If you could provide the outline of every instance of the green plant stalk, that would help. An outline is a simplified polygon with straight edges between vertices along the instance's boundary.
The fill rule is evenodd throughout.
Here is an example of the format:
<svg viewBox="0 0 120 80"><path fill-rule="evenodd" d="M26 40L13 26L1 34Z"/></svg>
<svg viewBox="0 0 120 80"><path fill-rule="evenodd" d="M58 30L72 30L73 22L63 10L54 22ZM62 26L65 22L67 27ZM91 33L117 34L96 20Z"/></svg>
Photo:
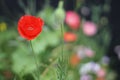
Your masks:
<svg viewBox="0 0 120 80"><path fill-rule="evenodd" d="M37 58L33 49L32 42L33 41L30 41L30 45L32 50L33 56L36 66L37 70L38 68L37 73L38 74L37 76L38 80L40 80L40 76L39 75L40 75L39 66L37 62Z"/></svg>
<svg viewBox="0 0 120 80"><path fill-rule="evenodd" d="M62 49L61 53L62 55L61 54L62 58L63 61L63 59L64 47L64 31L63 22L61 25L61 32L62 42L61 51Z"/></svg>
<svg viewBox="0 0 120 80"><path fill-rule="evenodd" d="M63 37L64 31L62 30L64 30L63 26L64 27L62 22L61 27L61 35L62 39L61 48L61 54L58 60L57 70L57 74L58 80L66 80L67 72L66 74L67 70L67 60L64 58L67 58L63 56L66 56L62 53L64 53L64 38Z"/></svg>
<svg viewBox="0 0 120 80"><path fill-rule="evenodd" d="M75 6L76 5L74 10L76 11L80 8L82 1L80 0L76 0Z"/></svg>
<svg viewBox="0 0 120 80"><path fill-rule="evenodd" d="M29 3L28 7L30 11L30 14L35 15L36 11L36 6L35 8L36 4L36 0L28 0L28 5Z"/></svg>

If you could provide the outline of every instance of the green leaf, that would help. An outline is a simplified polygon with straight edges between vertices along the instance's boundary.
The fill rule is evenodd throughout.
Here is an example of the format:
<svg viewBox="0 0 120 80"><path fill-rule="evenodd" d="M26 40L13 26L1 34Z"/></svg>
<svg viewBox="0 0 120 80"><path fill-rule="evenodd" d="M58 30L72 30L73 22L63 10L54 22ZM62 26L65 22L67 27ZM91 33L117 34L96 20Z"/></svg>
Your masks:
<svg viewBox="0 0 120 80"><path fill-rule="evenodd" d="M59 40L60 42L59 37L56 32L49 32L46 34L46 38L45 36L47 44L51 46L56 46L59 42Z"/></svg>
<svg viewBox="0 0 120 80"><path fill-rule="evenodd" d="M28 52L23 50L25 49L17 49L19 50L15 50L17 51L13 53L12 58L13 62L12 69L15 73L22 75L24 75L30 73L32 73L35 69L36 71L36 65L32 55L25 52ZM23 46L23 48L24 48L24 47Z"/></svg>
<svg viewBox="0 0 120 80"><path fill-rule="evenodd" d="M42 39L40 40L34 40L32 41L33 49L35 53L35 54L39 54L45 51L47 45L45 41Z"/></svg>

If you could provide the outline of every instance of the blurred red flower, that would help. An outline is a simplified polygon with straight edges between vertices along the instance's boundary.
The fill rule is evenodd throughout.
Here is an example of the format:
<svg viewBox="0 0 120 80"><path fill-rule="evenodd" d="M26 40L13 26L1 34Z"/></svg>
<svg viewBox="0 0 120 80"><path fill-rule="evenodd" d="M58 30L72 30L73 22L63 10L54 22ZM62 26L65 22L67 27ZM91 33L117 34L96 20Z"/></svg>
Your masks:
<svg viewBox="0 0 120 80"><path fill-rule="evenodd" d="M64 34L64 41L67 42L71 42L76 41L77 37L77 35L71 32L67 32L65 33Z"/></svg>
<svg viewBox="0 0 120 80"><path fill-rule="evenodd" d="M22 37L28 39L26 40L31 40L38 36L39 33L41 33L43 25L44 25L44 21L40 18L38 18L34 16L29 15L25 15L23 16L22 16L18 22L18 31L19 33Z"/></svg>
<svg viewBox="0 0 120 80"><path fill-rule="evenodd" d="M97 79L95 80L105 80L105 78L103 77L97 77Z"/></svg>
<svg viewBox="0 0 120 80"><path fill-rule="evenodd" d="M72 11L68 11L67 10L66 15L65 21L68 26L72 29L77 30L80 26L80 17L76 12Z"/></svg>
<svg viewBox="0 0 120 80"><path fill-rule="evenodd" d="M80 60L80 58L75 54L71 56L70 60L70 64L73 66L75 66L79 64Z"/></svg>

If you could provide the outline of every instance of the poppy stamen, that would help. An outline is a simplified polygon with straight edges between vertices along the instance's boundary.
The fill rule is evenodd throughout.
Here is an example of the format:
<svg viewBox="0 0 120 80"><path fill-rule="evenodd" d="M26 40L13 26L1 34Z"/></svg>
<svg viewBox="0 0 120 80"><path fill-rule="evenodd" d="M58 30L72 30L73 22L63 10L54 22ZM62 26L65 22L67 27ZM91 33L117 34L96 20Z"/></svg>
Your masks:
<svg viewBox="0 0 120 80"><path fill-rule="evenodd" d="M30 28L29 26L27 30L31 30L30 31L34 30L34 28L30 26Z"/></svg>

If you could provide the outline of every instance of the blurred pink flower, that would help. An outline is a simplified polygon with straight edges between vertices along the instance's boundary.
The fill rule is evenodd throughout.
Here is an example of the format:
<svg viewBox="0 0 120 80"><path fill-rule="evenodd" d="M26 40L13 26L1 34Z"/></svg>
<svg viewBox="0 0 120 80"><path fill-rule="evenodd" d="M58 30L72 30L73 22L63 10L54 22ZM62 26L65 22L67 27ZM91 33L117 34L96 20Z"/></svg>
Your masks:
<svg viewBox="0 0 120 80"><path fill-rule="evenodd" d="M78 57L80 57L82 59L86 57L92 58L94 55L94 51L91 49L87 47L83 46L79 46L77 47L76 48L76 52Z"/></svg>
<svg viewBox="0 0 120 80"><path fill-rule="evenodd" d="M88 48L86 48L85 52L86 56L91 58L92 57L94 56L94 51Z"/></svg>
<svg viewBox="0 0 120 80"><path fill-rule="evenodd" d="M100 69L97 73L97 76L100 77L105 77L106 73L104 69Z"/></svg>
<svg viewBox="0 0 120 80"><path fill-rule="evenodd" d="M84 23L83 26L83 30L84 34L88 35L86 36L91 36L95 35L97 31L97 27L96 24L95 24L92 22L88 21Z"/></svg>
<svg viewBox="0 0 120 80"><path fill-rule="evenodd" d="M66 15L65 21L66 23L70 28L75 30L79 28L80 26L80 17L76 12L72 11L68 11L67 10Z"/></svg>

